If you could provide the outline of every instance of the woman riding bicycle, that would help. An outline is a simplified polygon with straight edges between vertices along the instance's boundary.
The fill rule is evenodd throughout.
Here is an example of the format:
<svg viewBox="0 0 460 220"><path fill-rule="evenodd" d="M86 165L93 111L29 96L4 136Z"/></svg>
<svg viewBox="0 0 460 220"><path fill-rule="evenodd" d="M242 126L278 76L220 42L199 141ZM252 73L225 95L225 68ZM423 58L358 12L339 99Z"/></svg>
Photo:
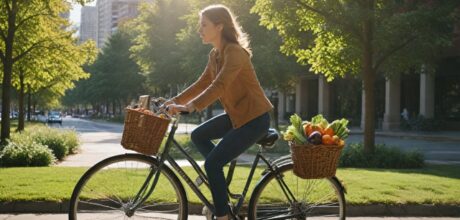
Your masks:
<svg viewBox="0 0 460 220"><path fill-rule="evenodd" d="M273 107L261 87L251 62L251 51L247 34L242 31L240 26L228 8L222 5L212 5L203 9L200 13L200 23L199 34L204 44L212 44L213 48L209 54L209 58L206 68L198 80L180 94L165 103L170 113L175 114L181 111L201 111L219 99L226 112L214 117L200 125L192 132L191 137L192 141L197 147L201 154L206 158L204 165L210 186L218 220L228 219L227 192L227 187L223 171L223 166L240 155L267 133L270 123L270 117L268 113ZM216 145L210 140L222 138L222 140Z"/></svg>

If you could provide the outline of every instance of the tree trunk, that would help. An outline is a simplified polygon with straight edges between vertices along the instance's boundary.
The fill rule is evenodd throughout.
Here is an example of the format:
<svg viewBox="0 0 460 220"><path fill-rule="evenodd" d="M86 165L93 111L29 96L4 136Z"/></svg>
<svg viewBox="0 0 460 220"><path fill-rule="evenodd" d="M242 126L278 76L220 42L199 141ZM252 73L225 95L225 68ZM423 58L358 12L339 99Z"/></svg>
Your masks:
<svg viewBox="0 0 460 220"><path fill-rule="evenodd" d="M20 132L24 130L25 125L24 120L25 120L24 113L24 75L22 71L20 71L19 74L20 83L19 96L19 109L18 122L18 126L16 131Z"/></svg>
<svg viewBox="0 0 460 220"><path fill-rule="evenodd" d="M363 86L365 98L364 125L364 152L367 154L373 154L375 147L375 89L374 84L375 86L376 73L373 67L373 46L372 48L374 21L372 15L374 14L371 12L369 16L363 25L363 59L362 63L363 73ZM372 12L374 9L374 0L369 0L367 6Z"/></svg>
<svg viewBox="0 0 460 220"><path fill-rule="evenodd" d="M12 60L7 57L5 58L6 62L4 65L3 72L4 70L2 89L2 105L1 126L1 143L4 144L6 143L6 139L9 139L10 135L10 100L11 77L12 71Z"/></svg>
<svg viewBox="0 0 460 220"><path fill-rule="evenodd" d="M118 102L118 106L120 115L123 115L123 110L124 112L123 108L124 104L122 99L121 98Z"/></svg>
<svg viewBox="0 0 460 220"><path fill-rule="evenodd" d="M28 85L28 91L27 93L28 99L27 103L28 101L28 108L27 113L28 111L27 116L27 121L30 121L31 119L31 94L30 85ZM35 114L35 111L34 112Z"/></svg>
<svg viewBox="0 0 460 220"><path fill-rule="evenodd" d="M17 2L13 0L11 6L11 10L7 14L8 24L6 28L7 30L7 34L6 39L4 43L5 46L3 64L3 70L2 93L2 100L1 133L0 140L1 144L6 144L6 140L10 138L10 117L9 119L10 111L10 106L11 98L10 100L11 92L11 83L13 67L13 49L15 29L16 22L17 6Z"/></svg>
<svg viewBox="0 0 460 220"><path fill-rule="evenodd" d="M112 113L114 117L116 114L116 100L113 100L112 105Z"/></svg>

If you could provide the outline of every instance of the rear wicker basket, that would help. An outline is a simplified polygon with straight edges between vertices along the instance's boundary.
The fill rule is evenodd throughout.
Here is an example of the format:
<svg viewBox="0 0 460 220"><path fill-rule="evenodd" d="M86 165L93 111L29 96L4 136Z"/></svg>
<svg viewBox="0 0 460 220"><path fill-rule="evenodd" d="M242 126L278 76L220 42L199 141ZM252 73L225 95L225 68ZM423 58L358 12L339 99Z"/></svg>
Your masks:
<svg viewBox="0 0 460 220"><path fill-rule="evenodd" d="M125 118L123 134L121 144L124 148L148 155L155 155L158 151L167 130L170 120L162 118L136 110L127 108Z"/></svg>
<svg viewBox="0 0 460 220"><path fill-rule="evenodd" d="M309 144L303 145L297 145L293 143L290 143L291 156L294 164L293 170L295 175L305 179L313 179L326 178L331 177L335 175L339 159L343 146L331 145L313 145Z"/></svg>

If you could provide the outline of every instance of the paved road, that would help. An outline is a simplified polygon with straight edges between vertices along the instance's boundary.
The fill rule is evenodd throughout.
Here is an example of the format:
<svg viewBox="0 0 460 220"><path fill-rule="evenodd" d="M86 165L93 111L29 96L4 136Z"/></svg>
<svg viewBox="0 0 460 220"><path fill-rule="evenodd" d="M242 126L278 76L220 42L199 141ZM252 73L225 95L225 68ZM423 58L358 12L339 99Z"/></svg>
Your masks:
<svg viewBox="0 0 460 220"><path fill-rule="evenodd" d="M118 154L129 152L121 147L120 143L122 134L123 127L121 124L98 122L74 118L64 118L62 127L67 128L74 128L79 134L82 140L81 153L67 157L66 160L58 164L58 166L90 166L107 157ZM389 146L396 146L406 150L418 150L424 153L427 162L441 164L460 164L460 142L456 141L437 141L418 139L395 137L390 137L376 136L376 143L383 143ZM177 132L180 133L190 133L195 127L195 125L185 124L181 124ZM347 141L349 143L362 142L363 136L359 134L351 134ZM58 124L54 124L55 127L60 127Z"/></svg>
<svg viewBox="0 0 460 220"><path fill-rule="evenodd" d="M5 214L7 215L0 215L0 220L56 220L62 220L67 219L67 215L63 214L27 214L15 215L11 215ZM348 217L347 220L457 220L460 218L438 217ZM198 216L189 216L188 219L195 220L203 220L207 219L203 216ZM91 216L89 219L95 220L98 219L97 216ZM311 218L314 219L316 218Z"/></svg>
<svg viewBox="0 0 460 220"><path fill-rule="evenodd" d="M65 160L56 166L91 166L105 158L112 156L129 152L134 152L124 149L120 144L122 135L123 127L121 124L91 121L77 118L68 118L68 117L63 120L62 126L58 124L53 124L49 126L75 129L78 133L81 141L80 151L78 154L67 156ZM176 132L177 133L190 133L196 125L181 124ZM184 161L179 161L181 165L185 165L188 163Z"/></svg>

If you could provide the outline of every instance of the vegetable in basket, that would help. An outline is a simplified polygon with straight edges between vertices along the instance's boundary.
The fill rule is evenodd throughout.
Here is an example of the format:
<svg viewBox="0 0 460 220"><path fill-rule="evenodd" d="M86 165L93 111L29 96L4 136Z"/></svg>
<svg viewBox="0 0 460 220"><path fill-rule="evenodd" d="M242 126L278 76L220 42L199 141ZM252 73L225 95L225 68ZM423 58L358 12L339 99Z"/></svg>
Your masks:
<svg viewBox="0 0 460 220"><path fill-rule="evenodd" d="M303 121L296 113L290 117L291 124L283 134L285 140L294 142L296 144L308 144L317 145L321 144L326 145L337 145L342 146L345 144L344 140L348 137L349 129L347 128L348 120L344 119L336 120L330 123L320 114L315 116L309 121Z"/></svg>

